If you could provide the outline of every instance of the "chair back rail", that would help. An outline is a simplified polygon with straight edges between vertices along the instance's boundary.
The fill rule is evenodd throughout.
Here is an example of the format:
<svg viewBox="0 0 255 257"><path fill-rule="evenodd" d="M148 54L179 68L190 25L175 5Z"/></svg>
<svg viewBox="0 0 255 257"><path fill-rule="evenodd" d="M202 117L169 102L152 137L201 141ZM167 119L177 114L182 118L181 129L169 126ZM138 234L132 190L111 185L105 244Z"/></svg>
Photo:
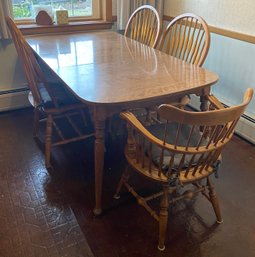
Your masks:
<svg viewBox="0 0 255 257"><path fill-rule="evenodd" d="M157 48L162 51L167 53L170 55L190 63L202 66L208 53L210 45L210 34L208 26L206 22L200 17L194 14L190 13L185 13L173 19L168 25L162 35L161 39Z"/></svg>
<svg viewBox="0 0 255 257"><path fill-rule="evenodd" d="M134 40L138 41L151 47L155 47L158 41L161 30L161 19L156 9L153 7L149 5L143 5L136 9L131 16L128 21L125 30L124 35Z"/></svg>

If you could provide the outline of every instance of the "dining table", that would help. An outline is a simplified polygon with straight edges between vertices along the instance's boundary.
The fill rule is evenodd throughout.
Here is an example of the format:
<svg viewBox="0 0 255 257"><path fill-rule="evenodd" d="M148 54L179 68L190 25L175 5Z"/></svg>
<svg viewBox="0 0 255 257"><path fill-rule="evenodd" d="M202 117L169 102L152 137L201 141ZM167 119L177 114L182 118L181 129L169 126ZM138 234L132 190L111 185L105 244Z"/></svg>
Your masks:
<svg viewBox="0 0 255 257"><path fill-rule="evenodd" d="M106 120L114 115L118 114L123 110L148 107L170 102L175 101L188 94L195 94L200 96L201 104L201 110L207 110L206 95L210 93L210 87L218 81L218 75L203 68L185 62L162 52L130 39L112 30L102 30L100 31L93 31L71 34L54 34L31 36L26 37L27 42L33 49L37 57L45 65L60 79L69 91L92 110L95 132L95 146L94 150L95 168L95 207L93 211L95 215L101 215L103 208L102 195L103 183L105 143L105 128Z"/></svg>

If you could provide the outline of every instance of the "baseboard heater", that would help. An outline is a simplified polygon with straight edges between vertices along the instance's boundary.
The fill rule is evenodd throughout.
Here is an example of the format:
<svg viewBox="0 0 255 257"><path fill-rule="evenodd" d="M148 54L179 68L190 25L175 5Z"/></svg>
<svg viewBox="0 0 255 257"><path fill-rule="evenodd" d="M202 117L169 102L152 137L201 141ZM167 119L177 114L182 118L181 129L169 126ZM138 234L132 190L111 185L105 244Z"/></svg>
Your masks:
<svg viewBox="0 0 255 257"><path fill-rule="evenodd" d="M239 136L250 142L250 143L255 144L255 119L245 114L243 114L238 123L235 130L235 133ZM197 110L200 108L200 98L192 95L191 102L191 108L193 108ZM229 107L229 106L223 103L222 103L225 107Z"/></svg>
<svg viewBox="0 0 255 257"><path fill-rule="evenodd" d="M246 115L242 115L242 116L237 125L235 132L237 134L250 142L255 145L255 119L252 118Z"/></svg>
<svg viewBox="0 0 255 257"><path fill-rule="evenodd" d="M29 90L28 87L22 87L18 88L5 90L0 91L0 112L12 110L26 107L30 106L30 104L28 100L28 94Z"/></svg>

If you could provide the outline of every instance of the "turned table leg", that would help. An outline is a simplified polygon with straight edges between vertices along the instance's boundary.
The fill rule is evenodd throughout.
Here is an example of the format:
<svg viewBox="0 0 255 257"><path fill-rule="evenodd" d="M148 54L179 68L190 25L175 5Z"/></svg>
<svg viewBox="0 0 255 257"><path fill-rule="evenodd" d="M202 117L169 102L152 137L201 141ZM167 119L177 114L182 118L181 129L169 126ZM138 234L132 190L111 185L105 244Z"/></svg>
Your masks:
<svg viewBox="0 0 255 257"><path fill-rule="evenodd" d="M203 111L207 111L208 109L208 99L207 97L210 93L210 88L205 88L207 89L203 90L202 94L200 96L200 110Z"/></svg>
<svg viewBox="0 0 255 257"><path fill-rule="evenodd" d="M95 121L95 168L95 207L93 211L96 216L100 215L102 212L102 191L103 179L104 159L104 150L105 146L104 142L105 132L105 121L101 121L97 120L98 121Z"/></svg>

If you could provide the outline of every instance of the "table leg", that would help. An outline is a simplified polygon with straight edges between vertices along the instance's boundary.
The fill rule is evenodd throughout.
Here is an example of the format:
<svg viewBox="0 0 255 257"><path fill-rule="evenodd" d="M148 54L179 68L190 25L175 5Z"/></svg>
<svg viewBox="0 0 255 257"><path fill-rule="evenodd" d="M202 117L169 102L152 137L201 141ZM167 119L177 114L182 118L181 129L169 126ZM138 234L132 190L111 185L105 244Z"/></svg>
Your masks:
<svg viewBox="0 0 255 257"><path fill-rule="evenodd" d="M200 96L200 104L201 102L200 109L202 111L207 111L208 109L208 100L207 95L211 94L210 93L210 88L207 88L206 90L205 88Z"/></svg>
<svg viewBox="0 0 255 257"><path fill-rule="evenodd" d="M95 207L93 211L95 216L99 216L102 212L102 189L103 179L104 159L104 150L105 146L104 142L105 132L105 121L104 121L99 120L95 121L95 172Z"/></svg>

